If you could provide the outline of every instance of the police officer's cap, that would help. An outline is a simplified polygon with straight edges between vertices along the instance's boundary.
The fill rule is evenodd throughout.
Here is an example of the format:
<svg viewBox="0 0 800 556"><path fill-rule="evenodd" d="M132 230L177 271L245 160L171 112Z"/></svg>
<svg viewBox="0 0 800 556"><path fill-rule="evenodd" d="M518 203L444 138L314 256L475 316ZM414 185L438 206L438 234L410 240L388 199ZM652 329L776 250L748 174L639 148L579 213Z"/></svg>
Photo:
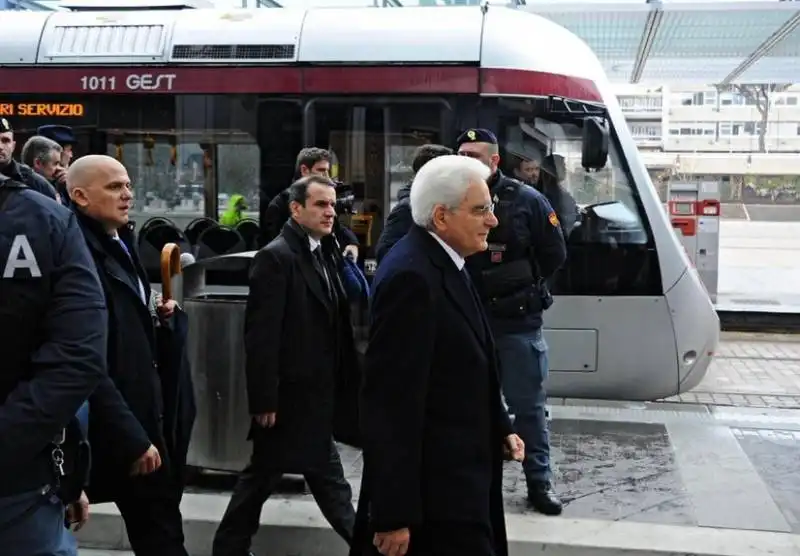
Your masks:
<svg viewBox="0 0 800 556"><path fill-rule="evenodd" d="M48 138L63 146L75 144L77 142L71 127L60 125L45 125L39 127L37 130L37 134Z"/></svg>
<svg viewBox="0 0 800 556"><path fill-rule="evenodd" d="M495 134L486 129L478 128L472 128L467 130L458 137L457 144L459 147L466 143L481 143L498 144Z"/></svg>
<svg viewBox="0 0 800 556"><path fill-rule="evenodd" d="M10 123L6 118L0 118L0 133L11 132L13 132L13 128Z"/></svg>

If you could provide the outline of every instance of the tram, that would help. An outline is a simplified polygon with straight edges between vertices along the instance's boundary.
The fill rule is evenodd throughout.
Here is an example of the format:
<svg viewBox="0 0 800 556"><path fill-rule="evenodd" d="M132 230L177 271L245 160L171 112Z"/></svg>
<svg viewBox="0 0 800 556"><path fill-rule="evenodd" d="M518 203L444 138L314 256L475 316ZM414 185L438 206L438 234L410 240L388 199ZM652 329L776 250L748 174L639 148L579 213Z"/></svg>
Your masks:
<svg viewBox="0 0 800 556"><path fill-rule="evenodd" d="M368 261L399 188L409 181L411 152L426 141L451 145L462 129L478 126L495 130L505 159L532 150L563 156L567 186L581 208L581 225L568 237L569 259L552 286L557 301L546 315L546 338L550 347L549 391L552 396L639 400L661 399L691 389L703 379L719 341L719 321L711 301L673 231L642 162L601 64L585 43L557 24L528 12L492 7L125 11L53 13L3 12L4 31L0 36L0 114L14 125L19 146L41 123L70 125L78 136L77 155L93 152L114 155L127 166L136 190L137 220L161 216L181 226L198 216L217 218L231 194L241 194L253 211L291 182L297 150L310 144L333 150L339 179L353 187L357 214L370 217L362 233L361 257ZM605 128L607 145L602 167L584 167L588 126Z"/></svg>

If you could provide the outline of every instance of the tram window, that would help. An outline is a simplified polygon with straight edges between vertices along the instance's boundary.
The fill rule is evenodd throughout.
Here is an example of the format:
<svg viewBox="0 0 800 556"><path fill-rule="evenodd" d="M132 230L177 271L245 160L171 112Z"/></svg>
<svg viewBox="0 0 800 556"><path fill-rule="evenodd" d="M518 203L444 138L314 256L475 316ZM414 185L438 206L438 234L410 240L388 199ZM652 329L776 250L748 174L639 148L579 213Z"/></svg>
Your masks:
<svg viewBox="0 0 800 556"><path fill-rule="evenodd" d="M134 189L135 205L131 216L140 224L156 216L166 217L182 230L198 216L218 217L227 207L228 200L236 192L244 197L249 210L244 217L257 217L260 153L255 137L257 103L255 97L247 95L154 95L146 98L124 96L98 97L98 133L104 137L107 154L120 160L127 168Z"/></svg>
<svg viewBox="0 0 800 556"><path fill-rule="evenodd" d="M545 103L501 99L499 103L502 164L505 172L532 185L545 194L559 217L568 244L568 259L553 284L554 293L568 295L658 295L661 289L657 258L637 191L621 158L616 136L612 134L607 165L602 170L588 172L581 167L582 129L580 120L547 114Z"/></svg>
<svg viewBox="0 0 800 556"><path fill-rule="evenodd" d="M217 172L219 185L218 202L218 213L220 217L228 208L233 195L240 195L244 198L247 208L242 215L246 218L258 220L259 208L259 181L260 153L258 145L242 141L228 144L218 144L217 149Z"/></svg>
<svg viewBox="0 0 800 556"><path fill-rule="evenodd" d="M375 102L367 98L362 104L357 99L341 102L321 100L314 104L314 145L331 149L333 177L352 187L355 199L354 206L355 215L341 215L342 222L351 227L361 241L361 258L366 261L374 256L373 250L382 231L384 222L403 187L409 184L412 177L411 164L415 147L428 143L442 143L449 116L448 104L439 99L415 99L411 101L397 101Z"/></svg>

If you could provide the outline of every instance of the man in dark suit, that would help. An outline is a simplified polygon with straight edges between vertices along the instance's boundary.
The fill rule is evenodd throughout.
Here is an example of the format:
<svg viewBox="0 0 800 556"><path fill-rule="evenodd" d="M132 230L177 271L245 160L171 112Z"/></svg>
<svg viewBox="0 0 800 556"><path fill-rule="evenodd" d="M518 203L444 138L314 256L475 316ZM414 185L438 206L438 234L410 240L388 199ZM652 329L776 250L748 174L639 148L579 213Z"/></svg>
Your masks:
<svg viewBox="0 0 800 556"><path fill-rule="evenodd" d="M173 448L164 429L165 406L173 404L165 398L168 373L158 360L159 327L165 326L176 309L175 301L164 302L154 297L151 307L151 289L139 260L128 219L132 198L130 179L124 166L113 158L103 155L88 155L76 161L67 172L67 191L90 252L94 260L108 309L108 375L89 399L89 437L92 449L92 463L88 496L91 503L114 501L124 519L133 552L138 556L186 556L180 507L182 485L178 479L181 470L175 465Z"/></svg>
<svg viewBox="0 0 800 556"><path fill-rule="evenodd" d="M331 263L330 236L335 215L336 194L332 182L324 176L311 175L295 182L289 189L291 216L278 237L257 253L251 270L250 287L246 311L245 340L248 401L252 419L249 437L253 443L251 462L240 476L215 537L213 547L213 556L245 556L258 527L262 506L277 485L283 473L298 473L303 475L323 514L340 536L349 544L355 519L350 485L345 478L340 458L333 439L337 391L349 367L345 360L353 348L352 329L347 318L345 296L338 274Z"/></svg>
<svg viewBox="0 0 800 556"><path fill-rule="evenodd" d="M365 468L354 554L371 554L376 550L384 556L506 556L507 548L502 497L502 462L504 455L521 461L524 453L522 442L514 432L502 402L493 339L477 295L464 267L466 256L486 249L488 231L497 225L486 181L491 171L476 160L451 155L435 158L422 167L412 184L410 202L415 225L389 252L376 273L371 310L372 325L363 385L361 414ZM368 526L360 521L368 513Z"/></svg>

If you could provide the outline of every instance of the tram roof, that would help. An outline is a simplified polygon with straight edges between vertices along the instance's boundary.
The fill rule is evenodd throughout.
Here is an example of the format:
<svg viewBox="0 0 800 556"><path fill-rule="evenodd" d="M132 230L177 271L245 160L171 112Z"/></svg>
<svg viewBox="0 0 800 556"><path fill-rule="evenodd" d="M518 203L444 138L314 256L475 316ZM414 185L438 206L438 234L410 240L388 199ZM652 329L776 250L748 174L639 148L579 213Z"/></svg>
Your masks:
<svg viewBox="0 0 800 556"><path fill-rule="evenodd" d="M488 0L490 4L510 6L540 15L568 29L585 41L598 56L611 82L640 84L722 84L789 83L800 82L800 1L764 0L608 0L573 2L569 0ZM334 7L375 5L390 8L418 6L477 5L486 0L247 0L248 7ZM242 6L242 0L211 0L216 7ZM144 9L160 0L137 0L137 5ZM99 0L81 0L88 5Z"/></svg>
<svg viewBox="0 0 800 556"><path fill-rule="evenodd" d="M508 5L546 17L580 36L598 55L610 80L617 83L663 84L667 83L722 84L787 83L800 82L800 1L764 0L660 0L631 0L571 2L567 0L489 0L489 4ZM272 6L307 7L373 5L388 7L480 4L483 0L269 0ZM213 0L217 5L238 3L242 0ZM257 0L250 0L249 5L254 6Z"/></svg>

